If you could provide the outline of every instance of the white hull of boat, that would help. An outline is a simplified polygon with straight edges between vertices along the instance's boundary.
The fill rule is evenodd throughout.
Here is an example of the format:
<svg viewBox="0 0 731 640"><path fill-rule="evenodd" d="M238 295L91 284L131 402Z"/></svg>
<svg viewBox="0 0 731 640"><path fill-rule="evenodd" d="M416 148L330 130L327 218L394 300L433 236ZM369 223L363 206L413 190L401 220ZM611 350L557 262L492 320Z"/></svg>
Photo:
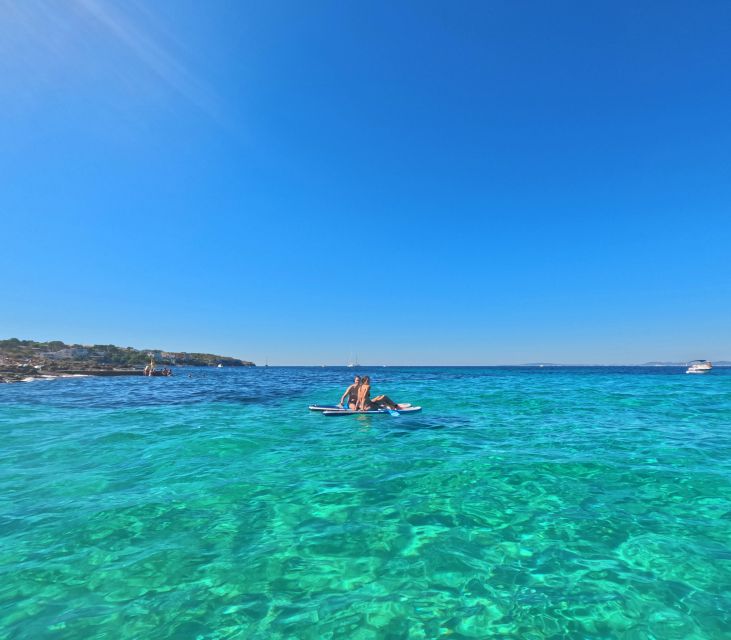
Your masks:
<svg viewBox="0 0 731 640"><path fill-rule="evenodd" d="M691 363L686 372L688 374L703 374L709 372L712 368L712 363L706 361Z"/></svg>

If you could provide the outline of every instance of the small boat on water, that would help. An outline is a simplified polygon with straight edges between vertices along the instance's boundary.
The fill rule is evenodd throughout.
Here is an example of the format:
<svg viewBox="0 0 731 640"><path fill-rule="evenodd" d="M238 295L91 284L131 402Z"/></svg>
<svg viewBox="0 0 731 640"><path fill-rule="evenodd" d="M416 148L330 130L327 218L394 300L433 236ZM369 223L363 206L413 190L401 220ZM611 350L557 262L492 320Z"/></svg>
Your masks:
<svg viewBox="0 0 731 640"><path fill-rule="evenodd" d="M220 362L217 366L217 368L223 368L223 364L221 363Z"/></svg>
<svg viewBox="0 0 731 640"><path fill-rule="evenodd" d="M712 363L706 360L693 360L688 363L688 368L686 371L687 374L701 374L706 373L712 369Z"/></svg>

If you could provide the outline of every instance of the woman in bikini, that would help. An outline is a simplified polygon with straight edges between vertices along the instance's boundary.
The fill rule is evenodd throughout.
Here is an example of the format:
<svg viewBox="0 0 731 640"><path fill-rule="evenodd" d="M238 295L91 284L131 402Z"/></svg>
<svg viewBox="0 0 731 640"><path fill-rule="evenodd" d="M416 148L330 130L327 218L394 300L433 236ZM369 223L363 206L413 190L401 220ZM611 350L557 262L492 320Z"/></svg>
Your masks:
<svg viewBox="0 0 731 640"><path fill-rule="evenodd" d="M380 395L373 398L370 397L370 380L369 376L363 376L358 392L358 399L356 409L365 411L374 410L385 407L394 410L399 410L399 405L385 395Z"/></svg>

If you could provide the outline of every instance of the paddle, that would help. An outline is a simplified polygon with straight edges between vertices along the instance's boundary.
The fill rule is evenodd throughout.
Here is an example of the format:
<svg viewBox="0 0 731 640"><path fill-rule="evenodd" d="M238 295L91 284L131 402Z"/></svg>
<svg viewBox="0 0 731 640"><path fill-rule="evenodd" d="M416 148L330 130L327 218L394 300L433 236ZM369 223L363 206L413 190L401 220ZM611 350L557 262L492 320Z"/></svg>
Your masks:
<svg viewBox="0 0 731 640"><path fill-rule="evenodd" d="M397 411L390 408L386 407L387 410L391 416L396 417L400 416L400 413Z"/></svg>

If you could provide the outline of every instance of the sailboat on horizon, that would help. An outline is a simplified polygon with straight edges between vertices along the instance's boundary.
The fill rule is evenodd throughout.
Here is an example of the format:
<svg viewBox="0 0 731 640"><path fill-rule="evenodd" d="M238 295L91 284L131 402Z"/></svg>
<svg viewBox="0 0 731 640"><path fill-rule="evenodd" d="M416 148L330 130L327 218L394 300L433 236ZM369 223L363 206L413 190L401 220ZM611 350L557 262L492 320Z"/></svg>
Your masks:
<svg viewBox="0 0 731 640"><path fill-rule="evenodd" d="M347 367L351 368L358 367L359 367L358 358L357 354L355 354L355 358L353 361L352 355Z"/></svg>

